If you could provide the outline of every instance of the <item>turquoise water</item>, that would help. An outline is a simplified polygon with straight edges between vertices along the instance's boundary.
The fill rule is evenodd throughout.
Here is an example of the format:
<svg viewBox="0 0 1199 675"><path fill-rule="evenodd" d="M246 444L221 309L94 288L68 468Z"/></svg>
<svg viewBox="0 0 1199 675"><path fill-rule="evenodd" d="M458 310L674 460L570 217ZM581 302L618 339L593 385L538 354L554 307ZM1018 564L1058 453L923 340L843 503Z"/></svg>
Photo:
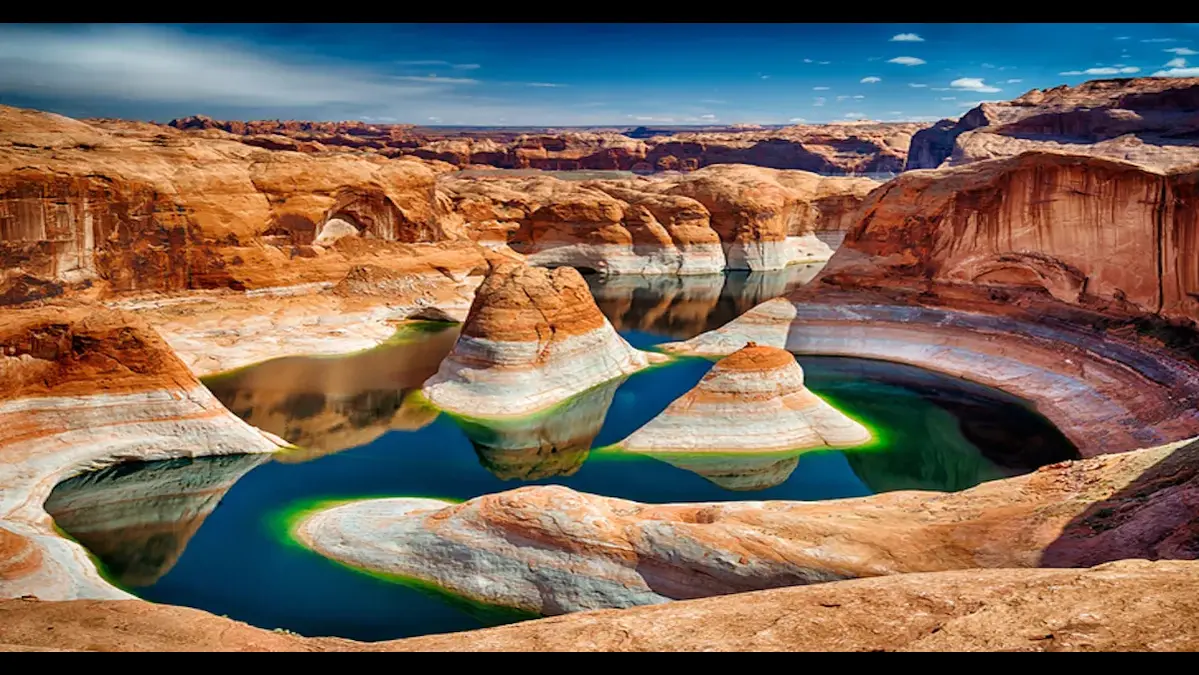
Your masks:
<svg viewBox="0 0 1199 675"><path fill-rule="evenodd" d="M429 324L386 347L343 359L281 359L208 381L210 389L236 413L263 428L310 447L278 458L240 457L129 464L71 479L57 486L46 505L60 527L95 553L109 579L148 600L196 607L268 628L284 628L306 635L329 635L375 640L469 629L525 617L465 603L432 590L384 581L338 565L289 542L283 523L290 512L316 501L385 496L430 496L458 500L532 484L561 484L581 491L649 502L782 499L815 500L860 496L897 489L958 490L1077 455L1068 441L1022 401L988 388L907 366L858 359L800 357L809 388L877 432L879 441L867 449L724 461L717 467L636 457L595 449L620 441L697 383L713 363L702 359L683 359L592 390L553 413L525 423L498 425L438 414L410 396L452 345L457 326ZM704 321L652 321L625 309L621 319L646 328L620 331L633 345L643 347L688 336ZM641 288L641 306L661 308L651 289ZM695 306L685 303L685 313L694 320Z"/></svg>

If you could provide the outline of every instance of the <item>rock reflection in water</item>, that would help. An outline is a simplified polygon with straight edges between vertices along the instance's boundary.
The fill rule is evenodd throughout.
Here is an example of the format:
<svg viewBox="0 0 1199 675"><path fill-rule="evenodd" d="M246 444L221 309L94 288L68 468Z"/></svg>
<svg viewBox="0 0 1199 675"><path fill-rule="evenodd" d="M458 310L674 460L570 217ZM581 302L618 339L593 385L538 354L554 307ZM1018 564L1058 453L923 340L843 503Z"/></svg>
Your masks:
<svg viewBox="0 0 1199 675"><path fill-rule="evenodd" d="M733 272L711 275L585 275L592 293L601 311L618 330L638 330L678 339L688 339L701 333L724 325L760 303L785 294L811 281L822 267L823 263L790 266L782 270L763 272Z"/></svg>
<svg viewBox="0 0 1199 675"><path fill-rule="evenodd" d="M649 456L678 468L695 473L723 489L731 491L758 491L781 485L789 479L798 465L801 453L784 453L728 455L714 454L644 453Z"/></svg>
<svg viewBox="0 0 1199 675"><path fill-rule="evenodd" d="M58 526L99 558L115 583L128 587L142 587L152 585L172 568L193 536L230 488L250 470L269 459L269 455L239 455L122 464L71 478L56 486L44 505Z"/></svg>
<svg viewBox="0 0 1199 675"><path fill-rule="evenodd" d="M302 449L278 455L278 460L287 462L304 461L369 443L391 429L415 430L430 424L439 412L409 396L436 372L441 360L450 352L461 328L460 324L421 321L406 324L391 341L377 348L345 357L286 357L262 363L251 368L205 379L205 384L226 407L250 424L275 434Z"/></svg>
<svg viewBox="0 0 1199 675"><path fill-rule="evenodd" d="M593 442L600 431L616 391L627 378L618 378L584 392L547 413L519 419L477 419L453 416L455 421L470 440L482 466L501 480L535 480L556 476L570 476L577 472L587 459Z"/></svg>

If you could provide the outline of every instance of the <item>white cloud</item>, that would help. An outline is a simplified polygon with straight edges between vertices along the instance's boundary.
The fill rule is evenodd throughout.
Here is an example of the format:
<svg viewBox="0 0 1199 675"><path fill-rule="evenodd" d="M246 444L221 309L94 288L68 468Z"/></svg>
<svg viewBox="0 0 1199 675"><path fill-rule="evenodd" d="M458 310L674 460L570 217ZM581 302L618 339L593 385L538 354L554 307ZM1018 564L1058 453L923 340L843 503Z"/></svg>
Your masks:
<svg viewBox="0 0 1199 675"><path fill-rule="evenodd" d="M1164 65L1168 68L1185 68L1187 64L1187 60L1181 57L1177 57L1168 61Z"/></svg>
<svg viewBox="0 0 1199 675"><path fill-rule="evenodd" d="M701 119L710 120L714 120L716 119L716 115L712 114L704 114L699 116Z"/></svg>
<svg viewBox="0 0 1199 675"><path fill-rule="evenodd" d="M840 95L836 97L837 102L838 101L844 101L849 99L851 97L848 95Z"/></svg>
<svg viewBox="0 0 1199 675"><path fill-rule="evenodd" d="M1187 68L1175 68L1167 70L1161 70L1153 73L1153 76L1158 77L1199 77L1199 67L1189 67Z"/></svg>
<svg viewBox="0 0 1199 675"><path fill-rule="evenodd" d="M863 99L866 97L863 95L855 95L851 98L856 99Z"/></svg>
<svg viewBox="0 0 1199 675"><path fill-rule="evenodd" d="M955 101L957 97L941 97L940 100L943 101Z"/></svg>
<svg viewBox="0 0 1199 675"><path fill-rule="evenodd" d="M1115 40L1127 40L1131 38L1128 36L1118 36L1120 37L1116 37Z"/></svg>
<svg viewBox="0 0 1199 675"><path fill-rule="evenodd" d="M831 88L830 87L824 86L816 86L812 88L815 91L827 91Z"/></svg>
<svg viewBox="0 0 1199 675"><path fill-rule="evenodd" d="M796 118L791 118L787 121L794 123L801 123L806 121L806 119L801 117L794 117Z"/></svg>
<svg viewBox="0 0 1199 675"><path fill-rule="evenodd" d="M1173 48L1168 48L1163 51L1174 53L1179 56L1191 56L1199 54L1199 52L1188 48L1182 47L1177 47Z"/></svg>
<svg viewBox="0 0 1199 675"><path fill-rule="evenodd" d="M473 70L481 68L481 64L466 63L462 64L454 64L452 67L456 69L465 70Z"/></svg>
<svg viewBox="0 0 1199 675"><path fill-rule="evenodd" d="M909 66L916 66L926 64L925 60L916 57L906 56L900 56L888 60L887 62L897 64Z"/></svg>
<svg viewBox="0 0 1199 675"><path fill-rule="evenodd" d="M864 113L859 112L849 112L845 113L843 117L853 119L859 119L867 117Z"/></svg>
<svg viewBox="0 0 1199 675"><path fill-rule="evenodd" d="M715 99L701 99L701 102L713 104L724 104L728 102L725 100Z"/></svg>
<svg viewBox="0 0 1199 675"><path fill-rule="evenodd" d="M889 41L902 42L922 42L925 40L917 34L913 33L903 33L893 36Z"/></svg>
<svg viewBox="0 0 1199 675"><path fill-rule="evenodd" d="M1063 75L1070 76L1085 75L1103 75L1132 74L1140 71L1140 67L1128 66L1123 67L1095 67L1080 71L1065 71L1058 74Z"/></svg>
<svg viewBox="0 0 1199 675"><path fill-rule="evenodd" d="M826 102L826 98L822 97L817 97L812 105L816 107L824 106Z"/></svg>
<svg viewBox="0 0 1199 675"><path fill-rule="evenodd" d="M908 86L914 88L925 88L929 85L921 83L920 83L909 83Z"/></svg>
<svg viewBox="0 0 1199 675"><path fill-rule="evenodd" d="M804 58L803 61L805 63L813 63L813 60L809 58Z"/></svg>
<svg viewBox="0 0 1199 675"><path fill-rule="evenodd" d="M537 82L528 82L523 84L527 85L525 86L544 88L554 88L563 87L567 85L557 83Z"/></svg>
<svg viewBox="0 0 1199 675"><path fill-rule="evenodd" d="M1175 42L1178 40L1175 38L1153 38L1149 39L1143 39L1139 42L1146 43L1164 43Z"/></svg>
<svg viewBox="0 0 1199 675"><path fill-rule="evenodd" d="M903 113L903 111L890 111L886 114L892 115L896 115L896 116L904 114Z"/></svg>
<svg viewBox="0 0 1199 675"><path fill-rule="evenodd" d="M821 65L828 65L832 62L830 61L819 61L818 64Z"/></svg>
<svg viewBox="0 0 1199 675"><path fill-rule="evenodd" d="M466 84L464 85L478 84L478 80L467 78L453 78L439 77L435 75L430 75L426 76L396 76L394 79L406 81L430 83L449 84Z"/></svg>
<svg viewBox="0 0 1199 675"><path fill-rule="evenodd" d="M397 79L380 72L328 63L289 63L255 53L243 45L195 37L175 31L145 26L100 25L83 32L55 27L21 27L0 25L0 91L68 98L72 100L101 99L142 102L153 101L201 105L319 107L333 104L376 105L380 101L415 96L458 84L455 78L401 80L422 85L398 84Z"/></svg>
<svg viewBox="0 0 1199 675"><path fill-rule="evenodd" d="M873 76L868 76L860 80L860 83L870 84L880 82L881 78Z"/></svg>
<svg viewBox="0 0 1199 675"><path fill-rule="evenodd" d="M1009 84L1017 84L1023 82L1023 80L1021 79L1009 79L1004 83Z"/></svg>
<svg viewBox="0 0 1199 675"><path fill-rule="evenodd" d="M984 93L992 93L1001 91L999 88L986 84L982 78L959 78L950 82L950 87L953 89L973 91Z"/></svg>
<svg viewBox="0 0 1199 675"><path fill-rule="evenodd" d="M428 120L434 122L440 122L442 121L440 117L434 116L430 116L429 115Z"/></svg>

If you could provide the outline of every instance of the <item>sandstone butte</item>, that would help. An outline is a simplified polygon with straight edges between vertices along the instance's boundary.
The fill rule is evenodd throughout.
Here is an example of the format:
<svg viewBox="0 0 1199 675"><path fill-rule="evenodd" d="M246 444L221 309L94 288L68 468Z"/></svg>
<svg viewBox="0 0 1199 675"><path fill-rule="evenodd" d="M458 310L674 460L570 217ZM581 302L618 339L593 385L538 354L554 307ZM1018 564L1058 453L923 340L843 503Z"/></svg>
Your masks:
<svg viewBox="0 0 1199 675"><path fill-rule="evenodd" d="M870 195L840 249L812 283L784 298L763 303L727 325L684 342L663 346L667 351L715 355L731 353L750 340L800 353L863 356L907 363L975 380L1029 399L1088 456L1179 440L1199 434L1199 372L1196 368L1199 277L1199 212L1194 208L1199 172L1165 172L1126 162L1057 153L1032 152L935 170L907 172Z"/></svg>
<svg viewBox="0 0 1199 675"><path fill-rule="evenodd" d="M828 177L800 171L783 171L723 163L686 174L622 180L565 181L549 176L517 177L459 177L451 173L442 175L437 186L449 197L455 214L470 237L486 245L508 247L525 255L529 264L568 265L612 273L671 274L710 274L728 269L775 270L797 263L824 262L833 251L816 233L845 231L861 201L880 184L868 178Z"/></svg>
<svg viewBox="0 0 1199 675"><path fill-rule="evenodd" d="M49 308L0 312L0 425L6 432L0 442L0 558L0 596L12 598L31 593L48 600L82 598L132 598L103 580L81 545L58 535L44 505L56 484L77 474L121 462L217 455L264 455L280 448L283 442L255 429L229 412L202 386L143 319L114 310ZM202 519L211 502L197 504L195 519ZM255 461L247 458L236 470L246 472ZM69 491L64 498L69 511Z"/></svg>
<svg viewBox="0 0 1199 675"><path fill-rule="evenodd" d="M957 120L944 120L913 135L905 169L923 169L1020 154L1032 150L1058 151L1128 161L1168 171L1199 164L1199 143L1194 139L1199 123L1193 112L1199 108L1199 78L1145 77L1087 81L1081 85L1031 91L1009 102L984 102Z"/></svg>
<svg viewBox="0 0 1199 675"><path fill-rule="evenodd" d="M251 121L218 121L200 115L171 121L168 126L193 133L219 130L239 137L242 142L260 147L314 153L329 150L357 150L389 157L410 156L466 167L476 165L510 169L583 170L688 171L716 164L744 164L781 169L794 169L832 174L899 172L903 168L913 134L929 125L920 123L843 123L823 125L797 125L780 129L711 130L656 134L646 138L634 138L614 131L515 133L501 129L460 133L415 128L408 125L374 125L361 122Z"/></svg>
<svg viewBox="0 0 1199 675"><path fill-rule="evenodd" d="M1051 465L1028 475L986 483L958 493L894 492L860 498L815 502L733 502L651 505L581 493L559 486L526 487L451 505L428 499L377 499L349 503L312 514L296 525L295 536L315 551L352 566L419 579L475 600L546 614L650 604L774 588L870 577L984 568L1089 567L1128 558L1191 560L1199 558L1193 503L1199 495L1199 442L1187 442Z"/></svg>
<svg viewBox="0 0 1199 675"><path fill-rule="evenodd" d="M633 349L615 330L598 309L582 276L574 268L562 267L552 270L515 263L498 266L480 285L457 342L436 373L423 387L423 394L439 408L471 417L500 417L525 415L546 409L598 385L632 373L666 357Z"/></svg>
<svg viewBox="0 0 1199 675"><path fill-rule="evenodd" d="M759 346L751 343L717 362L694 388L672 403L661 413L618 444L622 449L632 452L668 455L698 453L762 453L848 447L864 444L872 438L869 431L815 395L804 386L804 372L791 353L778 348Z"/></svg>

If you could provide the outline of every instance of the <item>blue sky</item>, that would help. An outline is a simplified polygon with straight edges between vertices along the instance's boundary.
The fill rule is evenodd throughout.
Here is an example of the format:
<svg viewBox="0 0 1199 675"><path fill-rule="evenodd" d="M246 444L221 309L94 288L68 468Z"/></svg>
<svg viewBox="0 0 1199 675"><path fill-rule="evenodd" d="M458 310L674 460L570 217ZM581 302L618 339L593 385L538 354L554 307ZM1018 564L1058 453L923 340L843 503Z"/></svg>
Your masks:
<svg viewBox="0 0 1199 675"><path fill-rule="evenodd" d="M958 116L980 101L1011 99L1029 90L1102 78L1152 75L1199 76L1199 24L350 24L24 25L0 24L0 103L44 109L76 117L119 117L162 121L195 113L228 119L270 118L479 125L625 125L825 122L850 119L929 120Z"/></svg>

